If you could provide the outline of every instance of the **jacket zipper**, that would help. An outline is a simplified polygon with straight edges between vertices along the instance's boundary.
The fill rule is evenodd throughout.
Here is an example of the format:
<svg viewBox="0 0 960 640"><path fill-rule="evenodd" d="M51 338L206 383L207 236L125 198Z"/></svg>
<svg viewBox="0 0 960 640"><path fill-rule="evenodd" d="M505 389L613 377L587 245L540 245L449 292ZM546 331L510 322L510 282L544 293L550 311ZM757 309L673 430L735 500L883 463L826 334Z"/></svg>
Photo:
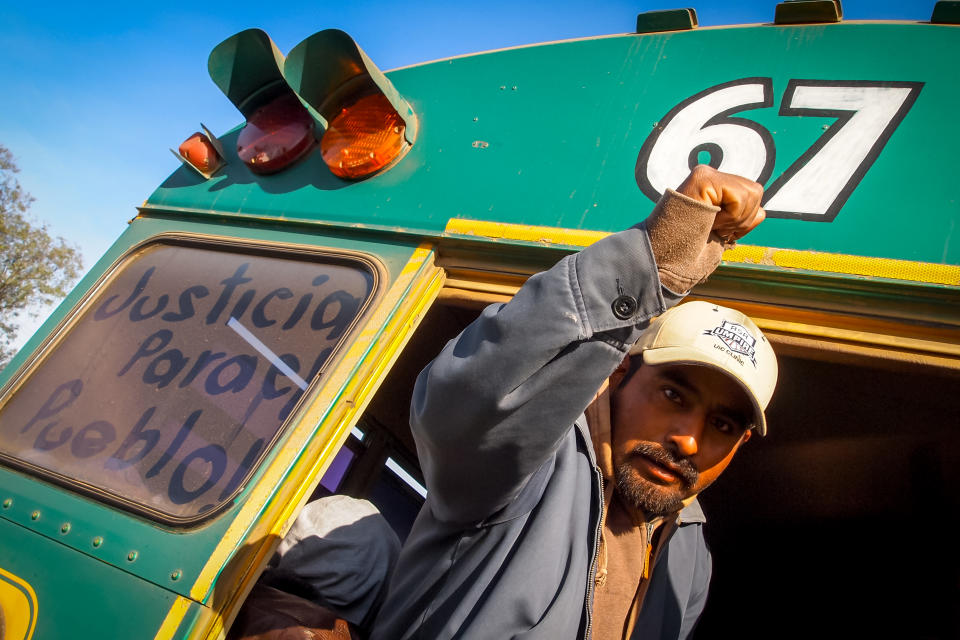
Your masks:
<svg viewBox="0 0 960 640"><path fill-rule="evenodd" d="M642 577L645 581L649 579L651 568L651 561L653 550L653 532L655 527L653 523L649 522L645 522L645 542L644 563L642 573Z"/></svg>
<svg viewBox="0 0 960 640"><path fill-rule="evenodd" d="M590 640L592 633L592 604L593 594L599 551L599 546L601 534L601 529L603 521L603 511L605 507L603 503L604 489L604 482L602 474L598 467L594 467L594 471L599 481L600 511L596 526L591 565L588 573L587 580L585 603L586 624L585 629L584 640Z"/></svg>

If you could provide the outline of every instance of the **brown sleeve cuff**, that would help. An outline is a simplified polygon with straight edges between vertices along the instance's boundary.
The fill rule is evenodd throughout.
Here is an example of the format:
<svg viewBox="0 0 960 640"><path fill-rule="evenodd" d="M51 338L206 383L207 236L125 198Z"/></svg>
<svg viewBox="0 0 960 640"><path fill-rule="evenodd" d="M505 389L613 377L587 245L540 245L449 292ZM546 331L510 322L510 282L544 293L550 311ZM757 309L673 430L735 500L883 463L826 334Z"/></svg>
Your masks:
<svg viewBox="0 0 960 640"><path fill-rule="evenodd" d="M645 222L661 282L667 288L678 293L684 293L708 277L719 263L724 249L724 244L711 230L719 207L702 202L668 189Z"/></svg>

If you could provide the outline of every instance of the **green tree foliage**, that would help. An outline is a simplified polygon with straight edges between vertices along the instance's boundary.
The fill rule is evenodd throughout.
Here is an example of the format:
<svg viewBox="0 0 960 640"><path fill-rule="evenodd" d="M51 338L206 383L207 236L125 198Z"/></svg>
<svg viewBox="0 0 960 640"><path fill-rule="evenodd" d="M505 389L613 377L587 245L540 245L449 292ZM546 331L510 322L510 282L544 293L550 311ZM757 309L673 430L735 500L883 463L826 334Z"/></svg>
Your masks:
<svg viewBox="0 0 960 640"><path fill-rule="evenodd" d="M78 277L82 267L81 255L77 249L67 244L63 238L51 236L45 224L37 224L29 218L28 210L34 198L23 189L14 175L20 171L12 154L5 146L0 145L0 370L15 352L11 345L16 338L21 315L36 316L38 308L51 304L64 297Z"/></svg>

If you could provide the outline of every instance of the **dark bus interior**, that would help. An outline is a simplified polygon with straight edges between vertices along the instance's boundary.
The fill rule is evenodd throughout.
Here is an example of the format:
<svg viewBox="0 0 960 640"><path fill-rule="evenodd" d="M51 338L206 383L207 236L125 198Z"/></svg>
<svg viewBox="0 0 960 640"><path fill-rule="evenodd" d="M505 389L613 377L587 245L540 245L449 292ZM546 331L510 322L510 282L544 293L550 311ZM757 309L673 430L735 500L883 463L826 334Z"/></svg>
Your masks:
<svg viewBox="0 0 960 640"><path fill-rule="evenodd" d="M780 354L780 382L768 413L769 437L752 439L724 475L701 499L708 521L706 533L715 560L708 605L695 634L697 638L738 637L867 637L960 638L960 552L956 543L960 484L960 376L946 370L865 358L842 361L812 349ZM480 305L445 302L441 299L427 314L360 421L340 459L328 472L316 495L334 491L372 500L403 539L423 499L418 490L392 470L399 466L422 484L407 421L409 400L416 375L441 347L476 316Z"/></svg>

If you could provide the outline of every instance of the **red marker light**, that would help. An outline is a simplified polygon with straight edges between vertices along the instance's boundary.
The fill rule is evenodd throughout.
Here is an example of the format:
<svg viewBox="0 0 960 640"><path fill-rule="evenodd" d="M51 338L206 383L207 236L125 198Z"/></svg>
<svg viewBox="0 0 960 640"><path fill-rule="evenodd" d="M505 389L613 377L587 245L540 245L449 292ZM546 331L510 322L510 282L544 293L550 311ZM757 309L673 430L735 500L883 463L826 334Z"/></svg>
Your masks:
<svg viewBox="0 0 960 640"><path fill-rule="evenodd" d="M394 161L405 147L404 131L406 125L387 98L380 92L364 95L351 104L340 109L336 116L331 119L328 127L321 140L321 151L323 159L333 173L339 177L349 179L358 179L374 173Z"/></svg>
<svg viewBox="0 0 960 640"><path fill-rule="evenodd" d="M292 164L305 155L315 143L313 119L293 93L284 93L253 112L248 118L246 126L240 132L237 142L239 158L255 173L264 174L274 173Z"/></svg>

